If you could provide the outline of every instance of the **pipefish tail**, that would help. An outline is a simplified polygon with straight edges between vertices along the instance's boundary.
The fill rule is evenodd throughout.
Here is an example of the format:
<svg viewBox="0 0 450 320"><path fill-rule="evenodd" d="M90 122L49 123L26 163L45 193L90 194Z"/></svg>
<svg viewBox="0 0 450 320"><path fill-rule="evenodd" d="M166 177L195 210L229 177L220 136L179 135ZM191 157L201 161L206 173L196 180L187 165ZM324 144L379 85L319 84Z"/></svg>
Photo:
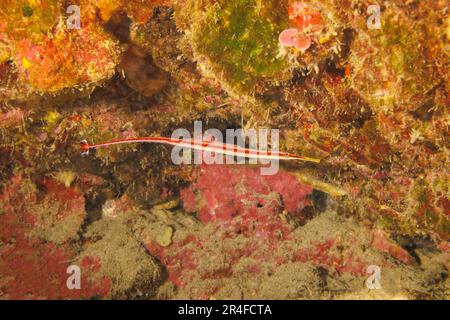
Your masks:
<svg viewBox="0 0 450 320"><path fill-rule="evenodd" d="M89 144L85 139L79 143L82 151L82 155L87 155L89 151L98 148L107 147L113 145L132 143L158 143L196 150L226 155L236 157L276 160L297 160L316 163L320 163L320 159L304 156L297 155L286 152L271 150L260 150L214 141L211 142L192 139L181 139L154 136L156 137L142 137L122 139L117 139L94 144Z"/></svg>

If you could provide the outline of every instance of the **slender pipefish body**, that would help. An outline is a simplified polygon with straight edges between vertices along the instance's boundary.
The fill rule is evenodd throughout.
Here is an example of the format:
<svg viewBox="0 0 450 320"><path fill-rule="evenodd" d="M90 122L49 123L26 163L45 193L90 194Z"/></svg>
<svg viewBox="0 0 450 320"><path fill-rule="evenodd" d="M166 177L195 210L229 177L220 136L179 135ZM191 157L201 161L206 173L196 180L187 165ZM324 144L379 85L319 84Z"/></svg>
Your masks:
<svg viewBox="0 0 450 320"><path fill-rule="evenodd" d="M80 142L82 154L88 154L90 150L102 147L107 147L113 145L132 143L158 143L207 152L208 152L237 157L251 158L273 160L298 160L310 162L319 163L320 159L292 154L286 152L265 150L261 150L243 147L215 141L210 142L206 141L201 141L193 139L181 139L154 136L156 137L142 137L113 140L95 144L90 144L85 140Z"/></svg>

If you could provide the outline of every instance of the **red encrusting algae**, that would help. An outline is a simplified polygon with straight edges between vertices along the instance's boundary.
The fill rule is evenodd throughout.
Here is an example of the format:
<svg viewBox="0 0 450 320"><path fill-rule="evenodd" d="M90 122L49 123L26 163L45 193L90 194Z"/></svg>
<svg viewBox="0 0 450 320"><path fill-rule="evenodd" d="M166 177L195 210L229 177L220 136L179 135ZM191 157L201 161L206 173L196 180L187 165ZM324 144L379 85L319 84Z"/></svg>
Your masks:
<svg viewBox="0 0 450 320"><path fill-rule="evenodd" d="M106 297L110 292L112 283L107 277L95 278L96 269L88 268L82 269L81 290L70 290L66 283L69 275L66 270L76 256L76 252L69 242L58 244L41 239L34 234L38 221L36 213L49 208L51 202L58 202L66 211L62 212L63 216L73 214L84 209L84 200L80 203L76 198L80 196L76 191L53 182L46 181L48 197L41 199L33 183L20 176L13 176L0 195L0 214L2 221L0 228L0 240L2 244L0 251L0 293L10 299L74 299L98 297Z"/></svg>
<svg viewBox="0 0 450 320"><path fill-rule="evenodd" d="M308 197L312 192L312 187L299 182L295 176L283 171L271 176L262 176L257 173L258 168L250 168L242 166L203 165L197 172L197 181L180 193L186 210L195 213L204 225L204 231L188 234L183 238L176 240L168 247L162 247L155 241L147 241L147 248L150 253L159 258L168 271L170 281L181 288L187 288L193 281L209 283L208 288L197 297L209 298L226 284L221 280L237 278L241 275L248 275L247 280L261 276L266 272L274 272L279 266L291 263L312 263L317 266L322 266L335 273L349 273L359 276L364 275L367 263L353 253L341 254L336 248L341 244L333 238L322 241L311 242L303 240L295 231L296 227L285 214L293 213L302 214L302 210L311 204Z"/></svg>
<svg viewBox="0 0 450 320"><path fill-rule="evenodd" d="M279 41L282 46L290 47L294 47L302 53L308 50L312 46L313 33L319 31L322 27L322 18L320 12L316 11L302 1L297 1L290 5L288 10L289 18L295 27L282 31L279 37Z"/></svg>

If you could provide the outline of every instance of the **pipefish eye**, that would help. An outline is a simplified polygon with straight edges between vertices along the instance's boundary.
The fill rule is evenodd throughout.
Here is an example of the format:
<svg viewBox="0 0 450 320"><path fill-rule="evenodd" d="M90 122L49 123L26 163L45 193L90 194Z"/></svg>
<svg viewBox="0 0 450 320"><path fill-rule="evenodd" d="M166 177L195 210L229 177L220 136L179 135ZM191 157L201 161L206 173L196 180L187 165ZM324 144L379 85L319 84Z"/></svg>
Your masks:
<svg viewBox="0 0 450 320"><path fill-rule="evenodd" d="M89 150L89 145L87 141L85 140L83 140L79 142L80 146L81 149L84 150Z"/></svg>
<svg viewBox="0 0 450 320"><path fill-rule="evenodd" d="M81 154L82 156L86 156L89 153L90 147L87 141L85 140L83 140L79 142L80 148L82 152Z"/></svg>

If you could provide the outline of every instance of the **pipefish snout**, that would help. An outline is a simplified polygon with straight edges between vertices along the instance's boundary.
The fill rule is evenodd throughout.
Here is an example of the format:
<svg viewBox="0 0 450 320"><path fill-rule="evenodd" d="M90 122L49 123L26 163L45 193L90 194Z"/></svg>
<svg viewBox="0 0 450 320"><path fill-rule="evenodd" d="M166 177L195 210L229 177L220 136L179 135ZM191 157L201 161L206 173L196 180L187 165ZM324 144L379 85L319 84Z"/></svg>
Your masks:
<svg viewBox="0 0 450 320"><path fill-rule="evenodd" d="M142 137L112 140L95 144L90 144L85 140L81 141L80 144L82 155L87 155L89 151L97 148L106 147L113 145L132 143L158 143L207 152L215 153L235 157L252 158L270 160L298 160L316 163L320 163L320 159L304 156L297 155L285 152L272 150L260 150L214 141L207 141L191 139L180 139L154 136L156 137Z"/></svg>

